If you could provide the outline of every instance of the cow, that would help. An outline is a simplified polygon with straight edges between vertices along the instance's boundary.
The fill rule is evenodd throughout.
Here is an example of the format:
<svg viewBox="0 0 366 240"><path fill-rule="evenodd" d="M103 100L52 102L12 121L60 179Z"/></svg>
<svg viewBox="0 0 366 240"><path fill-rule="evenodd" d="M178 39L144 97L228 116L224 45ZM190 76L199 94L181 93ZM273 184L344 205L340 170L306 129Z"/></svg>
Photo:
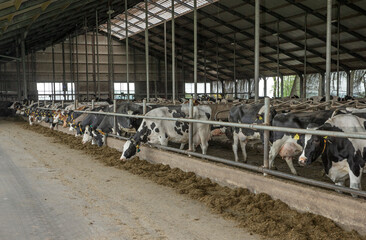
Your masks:
<svg viewBox="0 0 366 240"><path fill-rule="evenodd" d="M148 142L152 144L160 144L167 147L169 141L184 144L188 143L189 137L189 124L185 122L175 121L148 119L143 119L143 120L135 135L130 138L124 145L122 154L120 160L128 160L137 154L140 144ZM189 114L189 105L182 105L180 106L171 106L155 108L147 113L146 116L181 118L187 118ZM198 123L193 123L193 151L197 145L200 144L203 154L207 154L208 143L210 136L210 125ZM209 120L211 116L211 108L203 105L194 106L193 111L193 119Z"/></svg>
<svg viewBox="0 0 366 240"><path fill-rule="evenodd" d="M231 108L229 114L229 122L251 124L255 123L258 124L265 122L263 116L265 107L263 103L259 103L257 104L250 104L237 105ZM247 161L246 145L249 140L260 139L260 131L255 130L246 128L240 128L236 127L234 128L227 128L226 131L228 138L233 138L233 143L232 147L234 154L236 163L239 161L238 152L238 144L240 144L243 156L243 162ZM276 113L275 110L272 107L270 110L270 118L271 120Z"/></svg>
<svg viewBox="0 0 366 240"><path fill-rule="evenodd" d="M338 137L322 136L306 134L304 149L299 158L299 164L303 166L308 165L315 161L320 155L321 157L326 175L337 185L344 186L345 181L348 177L350 180L350 188L361 190L361 183L362 173L365 167L366 155L366 140L362 139L344 138ZM366 120L351 114L343 114L332 117L319 127L311 128L317 130L321 130L343 132L347 132L366 133Z"/></svg>
<svg viewBox="0 0 366 240"><path fill-rule="evenodd" d="M78 129L77 130L78 134L83 134L83 138L82 143L84 144L92 140L94 144L93 136L92 132L95 131L100 124L103 120L105 116L106 115L98 114L89 114L80 124ZM92 111L105 112L109 110L109 106L104 106L106 107L98 107Z"/></svg>
<svg viewBox="0 0 366 240"><path fill-rule="evenodd" d="M293 165L293 158L297 157L301 153L303 149L304 141L304 135L290 133L280 132L273 132L270 136L270 141L272 144L269 154L269 167L273 169L274 168L274 161L277 155L279 154L281 158L285 160L290 169L292 174L297 175L297 172ZM314 124L321 125L332 116L333 111L329 110L325 110L323 111L312 112L292 113L282 113L278 114L274 117L272 122L272 126L290 128L295 128L306 129L310 125Z"/></svg>

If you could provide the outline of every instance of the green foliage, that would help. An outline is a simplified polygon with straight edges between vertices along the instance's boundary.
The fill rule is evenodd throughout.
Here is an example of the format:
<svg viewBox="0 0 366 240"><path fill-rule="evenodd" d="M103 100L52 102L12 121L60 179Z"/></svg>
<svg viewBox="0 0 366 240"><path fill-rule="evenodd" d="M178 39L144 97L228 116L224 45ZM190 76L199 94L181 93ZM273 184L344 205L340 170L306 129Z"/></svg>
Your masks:
<svg viewBox="0 0 366 240"><path fill-rule="evenodd" d="M289 76L283 76L283 91L284 97L286 97L290 96L291 92L296 76L297 75L291 75ZM279 88L278 92L280 97L281 95L281 78L277 83L277 79L275 77L273 88L274 96L277 96L277 91L275 91L276 86L279 84ZM295 94L299 95L299 94L296 90ZM298 87L297 89L299 89Z"/></svg>

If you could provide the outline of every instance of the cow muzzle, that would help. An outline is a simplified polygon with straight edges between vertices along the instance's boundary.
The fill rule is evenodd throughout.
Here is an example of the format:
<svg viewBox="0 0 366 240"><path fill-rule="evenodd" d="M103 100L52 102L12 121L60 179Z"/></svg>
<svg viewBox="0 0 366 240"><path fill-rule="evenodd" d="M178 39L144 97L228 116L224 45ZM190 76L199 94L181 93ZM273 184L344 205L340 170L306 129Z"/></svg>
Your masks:
<svg viewBox="0 0 366 240"><path fill-rule="evenodd" d="M306 157L300 156L298 161L299 165L304 166L308 165L307 164L308 159Z"/></svg>

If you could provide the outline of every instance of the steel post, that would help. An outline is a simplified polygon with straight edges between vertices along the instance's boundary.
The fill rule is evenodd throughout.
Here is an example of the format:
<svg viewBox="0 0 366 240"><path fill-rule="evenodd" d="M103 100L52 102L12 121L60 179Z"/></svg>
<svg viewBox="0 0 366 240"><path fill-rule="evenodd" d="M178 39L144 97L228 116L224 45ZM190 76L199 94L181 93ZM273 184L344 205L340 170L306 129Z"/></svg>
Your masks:
<svg viewBox="0 0 366 240"><path fill-rule="evenodd" d="M21 99L21 90L20 73L20 62L18 61L16 61L16 69L17 83L18 95L17 93L18 101L22 100ZM19 48L18 41L16 41L16 57L19 57Z"/></svg>
<svg viewBox="0 0 366 240"><path fill-rule="evenodd" d="M85 17L85 21L84 32L85 30L84 37L85 54L85 69L86 83L87 101L89 101L89 83L88 62L88 50L87 41L88 43L87 34L87 26L86 19Z"/></svg>
<svg viewBox="0 0 366 240"><path fill-rule="evenodd" d="M75 48L76 52L76 82L77 82L76 87L76 91L77 97L76 97L79 101L80 97L80 93L79 76L79 60L78 43L78 33L76 33L75 46L76 44Z"/></svg>
<svg viewBox="0 0 366 240"><path fill-rule="evenodd" d="M98 97L100 100L101 96L100 81L100 80L99 58L99 31L98 16L98 12L96 9L96 49L97 67L97 76L96 74L97 80L97 85Z"/></svg>
<svg viewBox="0 0 366 240"><path fill-rule="evenodd" d="M63 97L64 101L66 98L66 75L65 60L65 56L64 41L62 41L62 70L63 68L62 73L63 71L62 80L62 85Z"/></svg>
<svg viewBox="0 0 366 240"><path fill-rule="evenodd" d="M331 37L332 13L332 0L327 0L327 20L326 27L327 25L326 36L326 87L325 85L326 91L326 102L329 102L330 100L330 91L331 71Z"/></svg>
<svg viewBox="0 0 366 240"><path fill-rule="evenodd" d="M28 99L28 88L26 72L25 55L25 40L24 37L21 41L21 46L22 64L23 82L23 89L24 89L23 93L23 97L24 99Z"/></svg>
<svg viewBox="0 0 366 240"><path fill-rule="evenodd" d="M175 9L174 11L175 4L175 0L172 0L171 6L172 6L171 12L171 16L172 20L171 19L172 29L172 34L171 32L172 40L172 99L175 104L176 95L175 97L176 90L175 73Z"/></svg>
<svg viewBox="0 0 366 240"><path fill-rule="evenodd" d="M266 130L264 132L264 139L263 137L264 143L264 168L268 169L269 167L269 141L270 131ZM265 98L265 111L264 120L264 124L268 126L270 125L270 98L266 97Z"/></svg>
<svg viewBox="0 0 366 240"><path fill-rule="evenodd" d="M194 98L196 99L198 98L197 91L197 76L198 78L197 65L198 59L197 52L198 51L197 49L198 45L197 40L197 0L194 0L194 37Z"/></svg>
<svg viewBox="0 0 366 240"><path fill-rule="evenodd" d="M168 74L167 57L167 36L166 38L167 33L166 20L164 23L164 61L165 81L165 98L168 99Z"/></svg>
<svg viewBox="0 0 366 240"><path fill-rule="evenodd" d="M146 95L147 102L150 102L150 96L149 77L149 41L148 22L148 0L145 0L145 55L146 73L146 91L147 97Z"/></svg>
<svg viewBox="0 0 366 240"><path fill-rule="evenodd" d="M95 102L93 98L91 101L91 106L93 110L95 107Z"/></svg>
<svg viewBox="0 0 366 240"><path fill-rule="evenodd" d="M255 82L255 101L257 102L259 99L259 41L260 35L259 37L260 31L260 0L255 0L255 60L254 64L255 70L254 78Z"/></svg>
<svg viewBox="0 0 366 240"><path fill-rule="evenodd" d="M114 125L113 130L113 134L116 134L117 132L117 116L114 116L113 119L113 127ZM116 113L117 111L117 100L114 99L113 102L113 112Z"/></svg>
<svg viewBox="0 0 366 240"><path fill-rule="evenodd" d="M207 80L206 65L206 41L204 44L204 93L206 96L207 92Z"/></svg>
<svg viewBox="0 0 366 240"><path fill-rule="evenodd" d="M305 37L304 44L304 70L303 87L303 98L306 99L306 94L307 76L307 13L305 13L305 18L304 35L305 33L304 39Z"/></svg>
<svg viewBox="0 0 366 240"><path fill-rule="evenodd" d="M69 99L69 95L68 98L69 100L72 100L74 97L75 90L74 88L75 84L74 83L74 72L73 55L73 41L71 35L69 36L70 50L69 48L70 56L70 73L71 87L71 91L69 90L71 93L71 99Z"/></svg>
<svg viewBox="0 0 366 240"><path fill-rule="evenodd" d="M114 100L114 96L113 75L114 74L112 64L113 66L113 57L112 44L111 25L111 15L113 11L110 9L110 5L109 7L109 11L107 12L108 16L107 27L107 33L108 51L108 79L109 93L109 97Z"/></svg>
<svg viewBox="0 0 366 240"><path fill-rule="evenodd" d="M52 45L52 82L53 80L52 87L52 98L50 99L54 100L56 99L55 88L55 58L54 49L54 45Z"/></svg>
<svg viewBox="0 0 366 240"><path fill-rule="evenodd" d="M62 109L64 109L64 100L62 100L61 103ZM54 101L53 104L54 106Z"/></svg>
<svg viewBox="0 0 366 240"><path fill-rule="evenodd" d="M339 97L340 78L339 72L340 58L340 53L339 49L340 45L340 13L341 3L342 2L338 1L337 8L337 64L336 68L337 74L337 96Z"/></svg>
<svg viewBox="0 0 366 240"><path fill-rule="evenodd" d="M92 38L92 68L93 84L93 88L94 96L92 97L96 98L97 96L97 90L96 73L96 66L95 61L96 63L95 57L96 59L95 50L95 33L96 29L93 29Z"/></svg>
<svg viewBox="0 0 366 240"><path fill-rule="evenodd" d="M147 99L143 99L143 115L145 115L147 111L146 100Z"/></svg>
<svg viewBox="0 0 366 240"><path fill-rule="evenodd" d="M129 103L130 99L130 94L129 77L129 45L128 28L128 0L125 0L125 25L126 47L126 72L127 90L127 100Z"/></svg>
<svg viewBox="0 0 366 240"><path fill-rule="evenodd" d="M193 151L193 124L191 121L189 124L189 151ZM191 99L193 98L189 99L189 119L193 119L193 99Z"/></svg>
<svg viewBox="0 0 366 240"><path fill-rule="evenodd" d="M238 95L237 97L237 84L236 69L236 35L234 32L234 80L233 78L234 82L234 99L237 99Z"/></svg>

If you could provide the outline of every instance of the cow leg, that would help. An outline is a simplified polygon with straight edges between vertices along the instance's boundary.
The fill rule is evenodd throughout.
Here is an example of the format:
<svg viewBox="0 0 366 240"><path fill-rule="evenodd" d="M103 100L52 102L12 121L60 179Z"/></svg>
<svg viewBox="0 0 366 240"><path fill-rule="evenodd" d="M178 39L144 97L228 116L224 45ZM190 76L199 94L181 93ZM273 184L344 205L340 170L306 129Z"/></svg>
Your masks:
<svg viewBox="0 0 366 240"><path fill-rule="evenodd" d="M180 150L183 150L185 146L185 144L183 143L181 143L180 148Z"/></svg>
<svg viewBox="0 0 366 240"><path fill-rule="evenodd" d="M243 162L246 163L247 161L247 157L246 148L247 140L243 141L240 141L240 144L243 156Z"/></svg>
<svg viewBox="0 0 366 240"><path fill-rule="evenodd" d="M293 165L293 161L292 157L285 157L285 161L286 161L292 173L292 174L297 175L297 172Z"/></svg>
<svg viewBox="0 0 366 240"><path fill-rule="evenodd" d="M361 181L363 169L361 167L359 174L359 176L353 175L355 174L351 171L353 170L349 170L350 183L350 188L354 189L361 190ZM355 194L352 194L353 197L359 197Z"/></svg>
<svg viewBox="0 0 366 240"><path fill-rule="evenodd" d="M270 149L269 156L269 169L276 169L274 165L274 161L279 152L281 148L285 142L283 139L278 139L280 140L276 140L272 145Z"/></svg>
<svg viewBox="0 0 366 240"><path fill-rule="evenodd" d="M345 185L345 180L337 180L339 181L335 182L335 185L344 187ZM337 191L336 192L341 193L343 192L339 190L335 190Z"/></svg>
<svg viewBox="0 0 366 240"><path fill-rule="evenodd" d="M207 150L209 145L208 142L202 142L200 145L202 150L202 154L206 155L207 154Z"/></svg>
<svg viewBox="0 0 366 240"><path fill-rule="evenodd" d="M235 160L237 163L239 159L238 156L238 145L239 139L237 134L235 133L234 132L233 139L233 143L232 147L235 158Z"/></svg>

